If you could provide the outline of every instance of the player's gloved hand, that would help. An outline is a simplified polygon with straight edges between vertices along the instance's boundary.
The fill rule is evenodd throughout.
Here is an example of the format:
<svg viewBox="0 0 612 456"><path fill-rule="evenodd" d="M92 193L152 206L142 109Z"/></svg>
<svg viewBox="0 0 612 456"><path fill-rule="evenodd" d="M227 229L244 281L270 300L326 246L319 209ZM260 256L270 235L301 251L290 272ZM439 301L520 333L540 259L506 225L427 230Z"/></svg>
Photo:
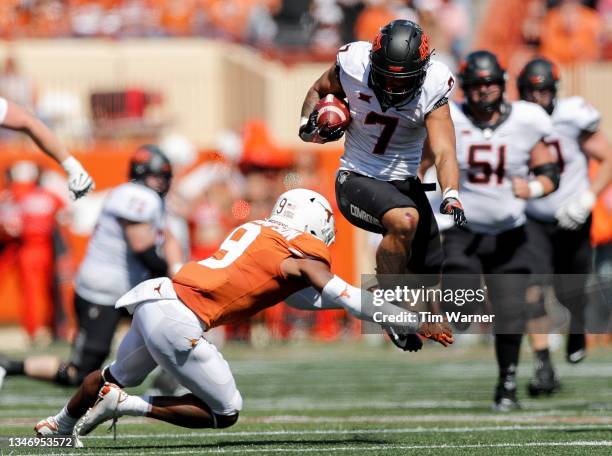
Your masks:
<svg viewBox="0 0 612 456"><path fill-rule="evenodd" d="M76 200L84 196L95 188L95 185L93 180L78 160L71 156L64 160L61 164L68 176L68 186L72 199Z"/></svg>
<svg viewBox="0 0 612 456"><path fill-rule="evenodd" d="M417 332L421 336L435 341L441 344L446 347L454 342L451 326L445 321L441 322L422 322Z"/></svg>
<svg viewBox="0 0 612 456"><path fill-rule="evenodd" d="M596 197L589 189L578 197L570 201L558 209L555 214L559 227L568 230L577 230L585 223L589 216L596 201Z"/></svg>
<svg viewBox="0 0 612 456"><path fill-rule="evenodd" d="M404 351L408 351L413 352L419 351L422 347L423 343L421 339L418 335L410 333L404 334L398 333L393 327L387 326L383 328L389 337L393 344Z"/></svg>
<svg viewBox="0 0 612 456"><path fill-rule="evenodd" d="M323 142L322 138L319 136L318 117L318 111L314 109L308 118L302 118L301 125L299 131L299 135L302 140L306 142L321 143Z"/></svg>
<svg viewBox="0 0 612 456"><path fill-rule="evenodd" d="M344 134L344 127L329 128L326 126L320 128L318 133L323 142L325 143L339 140Z"/></svg>
<svg viewBox="0 0 612 456"><path fill-rule="evenodd" d="M440 211L442 214L453 215L455 226L461 226L467 223L463 207L459 199L459 195L457 190L449 188L445 190L443 196L443 200L440 206Z"/></svg>

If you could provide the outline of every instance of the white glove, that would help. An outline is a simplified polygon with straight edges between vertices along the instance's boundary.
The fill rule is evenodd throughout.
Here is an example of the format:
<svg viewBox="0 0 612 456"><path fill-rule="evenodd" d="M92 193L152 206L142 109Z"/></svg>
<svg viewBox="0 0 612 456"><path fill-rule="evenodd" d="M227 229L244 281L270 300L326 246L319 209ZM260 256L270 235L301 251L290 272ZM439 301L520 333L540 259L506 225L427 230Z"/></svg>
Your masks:
<svg viewBox="0 0 612 456"><path fill-rule="evenodd" d="M68 176L68 186L72 199L76 200L85 195L94 189L95 185L93 180L78 160L71 156L64 160L61 164Z"/></svg>
<svg viewBox="0 0 612 456"><path fill-rule="evenodd" d="M559 227L568 230L577 230L587 220L596 201L596 197L589 189L578 197L570 201L558 209L555 214Z"/></svg>

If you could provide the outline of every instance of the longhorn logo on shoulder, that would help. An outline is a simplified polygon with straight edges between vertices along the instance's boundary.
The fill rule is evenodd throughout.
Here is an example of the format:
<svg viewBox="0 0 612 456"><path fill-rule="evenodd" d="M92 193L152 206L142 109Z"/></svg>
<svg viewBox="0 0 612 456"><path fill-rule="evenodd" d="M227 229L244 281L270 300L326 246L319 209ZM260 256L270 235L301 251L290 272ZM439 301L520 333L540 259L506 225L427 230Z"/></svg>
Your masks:
<svg viewBox="0 0 612 456"><path fill-rule="evenodd" d="M158 283L160 284L156 287L154 287L154 291L156 291L161 297L161 291L160 291L162 284L163 283Z"/></svg>

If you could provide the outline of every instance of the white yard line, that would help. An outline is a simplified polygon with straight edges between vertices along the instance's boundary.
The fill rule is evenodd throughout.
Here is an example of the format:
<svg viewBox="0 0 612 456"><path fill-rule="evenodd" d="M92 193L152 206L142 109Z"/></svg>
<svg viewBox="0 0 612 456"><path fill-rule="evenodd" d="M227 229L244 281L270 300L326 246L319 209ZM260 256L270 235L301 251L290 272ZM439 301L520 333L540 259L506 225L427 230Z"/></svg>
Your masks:
<svg viewBox="0 0 612 456"><path fill-rule="evenodd" d="M387 428L367 429L339 429L335 430L325 429L309 429L266 431L206 432L208 431L179 433L157 433L152 436L156 438L162 438L223 437L227 438L256 436L260 437L269 436L320 435L353 435L431 433L457 433L503 431L561 430L591 430L595 428L612 431L612 425L605 425L582 424L578 425L520 425L498 426L466 427L416 427L391 429ZM119 429L118 439L150 439L152 434L121 434ZM109 435L95 435L82 438L85 441L102 439L106 440L114 438Z"/></svg>
<svg viewBox="0 0 612 456"><path fill-rule="evenodd" d="M178 450L170 451L166 448L161 450L166 455L197 454L208 453L218 454L251 453L303 453L324 452L357 451L362 452L375 451L415 450L438 449L469 449L543 447L612 447L612 439L602 441L591 441L533 442L517 443L513 442L485 444L453 444L431 445L387 445L365 446L339 446L331 447L321 446L314 448L241 448L237 449L211 448L203 448L192 450ZM112 456L133 456L137 454L150 455L151 451L136 454L133 450L129 452L112 452ZM72 453L64 453L50 454L46 456L82 456L82 451ZM89 448L95 451L95 446Z"/></svg>

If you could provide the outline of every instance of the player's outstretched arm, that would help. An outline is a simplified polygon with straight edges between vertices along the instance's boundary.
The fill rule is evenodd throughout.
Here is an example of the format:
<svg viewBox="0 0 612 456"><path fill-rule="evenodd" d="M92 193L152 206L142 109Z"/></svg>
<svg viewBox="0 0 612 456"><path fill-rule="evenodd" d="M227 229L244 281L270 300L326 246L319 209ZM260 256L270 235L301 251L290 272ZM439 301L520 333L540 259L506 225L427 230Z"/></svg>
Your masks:
<svg viewBox="0 0 612 456"><path fill-rule="evenodd" d="M5 117L2 123L3 127L24 133L30 137L40 149L55 160L62 165L68 176L68 181L69 189L73 198L77 199L85 195L95 187L93 180L77 159L71 156L59 139L43 122L30 113L24 108L10 101L5 100L7 104Z"/></svg>
<svg viewBox="0 0 612 456"><path fill-rule="evenodd" d="M558 187L560 176L560 171L559 166L555 157L551 152L546 144L540 141L534 147L531 152L529 167L535 178L530 181L514 176L512 180L513 191L516 197L524 199L540 198L556 190Z"/></svg>
<svg viewBox="0 0 612 456"><path fill-rule="evenodd" d="M438 181L443 192L443 200L439 211L444 214L453 214L455 225L460 226L467 223L462 204L459 199L459 168L456 153L455 131L448 103L446 103L427 114L425 118L425 124L428 134L427 154L432 158L436 167Z"/></svg>
<svg viewBox="0 0 612 456"><path fill-rule="evenodd" d="M325 142L325 138L319 138L319 133L317 123L317 112L315 108L318 102L324 97L329 94L335 95L339 98L345 98L346 96L340 82L336 62L309 88L302 106L299 134L300 138L306 142Z"/></svg>
<svg viewBox="0 0 612 456"><path fill-rule="evenodd" d="M379 324L388 331L391 337L402 338L402 334L408 333L412 334L416 333L436 341L445 346L453 343L452 331L448 325L439 324L434 328L431 323L420 322L416 313L413 319L403 318L408 311L381 299L375 300L373 294L368 291L362 290L349 284L331 272L328 265L321 261L310 259L299 259L289 258L280 265L285 276L303 280L310 284L317 293L308 290L306 294L298 294L287 299L289 304L294 303L300 308L306 308L304 300L310 298L314 300L312 309L324 309L343 308L360 320L369 321ZM394 340L395 344L402 349L401 342Z"/></svg>

